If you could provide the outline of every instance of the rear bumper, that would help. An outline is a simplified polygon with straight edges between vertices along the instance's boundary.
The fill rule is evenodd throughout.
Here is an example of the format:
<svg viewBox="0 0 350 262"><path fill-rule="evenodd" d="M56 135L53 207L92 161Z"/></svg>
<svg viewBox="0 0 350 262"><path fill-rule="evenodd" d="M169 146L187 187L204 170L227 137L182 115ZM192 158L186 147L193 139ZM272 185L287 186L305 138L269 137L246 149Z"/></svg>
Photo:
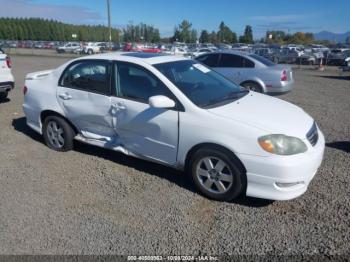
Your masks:
<svg viewBox="0 0 350 262"><path fill-rule="evenodd" d="M14 88L15 84L13 81L9 81L5 82L0 82L0 93L12 91L11 90Z"/></svg>
<svg viewBox="0 0 350 262"><path fill-rule="evenodd" d="M293 89L294 84L294 80L289 80L291 81L282 82L281 81L279 85L268 86L267 84L266 88L266 92L264 93L271 95L278 95L285 94L289 92Z"/></svg>
<svg viewBox="0 0 350 262"><path fill-rule="evenodd" d="M288 200L293 199L305 193L311 181L312 180L321 164L323 157L325 145L325 141L322 133L319 130L319 140L315 146L316 147L309 147L309 151L306 153L293 156L283 156L261 157L242 155L238 155L238 156L245 166L247 170L247 188L246 195L248 196L274 200Z"/></svg>

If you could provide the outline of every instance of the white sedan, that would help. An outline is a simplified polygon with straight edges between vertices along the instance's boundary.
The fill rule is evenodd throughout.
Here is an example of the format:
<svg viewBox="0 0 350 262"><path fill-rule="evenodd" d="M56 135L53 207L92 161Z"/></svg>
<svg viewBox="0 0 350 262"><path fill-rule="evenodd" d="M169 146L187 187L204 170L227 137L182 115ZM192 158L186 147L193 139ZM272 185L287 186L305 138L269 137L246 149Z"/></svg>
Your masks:
<svg viewBox="0 0 350 262"><path fill-rule="evenodd" d="M8 94L14 87L14 78L11 71L12 63L10 57L8 57L0 48L0 100L3 100L7 98Z"/></svg>
<svg viewBox="0 0 350 262"><path fill-rule="evenodd" d="M244 194L249 196L277 200L293 199L303 194L314 176L322 161L325 144L324 136L313 119L299 107L281 100L241 88L207 67L193 60L180 57L141 53L112 53L81 58L68 62L57 69L27 74L24 90L25 97L23 106L28 125L43 136L47 145L54 150L65 151L72 149L74 139L93 145L110 149L132 156L156 162L182 170L192 178L197 189L204 195L212 199L227 201Z"/></svg>

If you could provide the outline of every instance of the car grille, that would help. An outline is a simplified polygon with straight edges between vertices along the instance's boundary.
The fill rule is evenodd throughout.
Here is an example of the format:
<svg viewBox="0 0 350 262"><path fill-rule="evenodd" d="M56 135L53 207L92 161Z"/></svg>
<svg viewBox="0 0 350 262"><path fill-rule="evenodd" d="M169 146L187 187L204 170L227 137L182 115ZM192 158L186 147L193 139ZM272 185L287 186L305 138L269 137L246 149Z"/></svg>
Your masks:
<svg viewBox="0 0 350 262"><path fill-rule="evenodd" d="M317 126L315 122L314 123L310 130L307 134L306 136L311 145L314 146L316 145L319 137L318 132Z"/></svg>

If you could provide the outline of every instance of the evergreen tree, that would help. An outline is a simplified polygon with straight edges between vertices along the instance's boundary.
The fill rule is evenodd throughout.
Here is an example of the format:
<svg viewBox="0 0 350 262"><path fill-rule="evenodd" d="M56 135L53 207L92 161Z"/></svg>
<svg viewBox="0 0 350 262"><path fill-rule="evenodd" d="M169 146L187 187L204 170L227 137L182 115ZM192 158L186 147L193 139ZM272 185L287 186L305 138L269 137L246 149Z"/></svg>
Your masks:
<svg viewBox="0 0 350 262"><path fill-rule="evenodd" d="M199 40L201 43L206 43L210 42L210 39L209 34L207 30L202 30L201 33Z"/></svg>
<svg viewBox="0 0 350 262"><path fill-rule="evenodd" d="M252 27L249 25L248 24L245 28L244 33L244 35L240 37L240 42L245 43L253 43L253 34Z"/></svg>

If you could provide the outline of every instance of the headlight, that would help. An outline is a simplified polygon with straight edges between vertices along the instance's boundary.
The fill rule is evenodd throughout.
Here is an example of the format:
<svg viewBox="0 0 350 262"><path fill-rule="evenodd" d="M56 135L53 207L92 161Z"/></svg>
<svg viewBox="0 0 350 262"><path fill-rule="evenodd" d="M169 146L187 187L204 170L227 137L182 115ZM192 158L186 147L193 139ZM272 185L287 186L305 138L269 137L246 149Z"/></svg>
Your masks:
<svg viewBox="0 0 350 262"><path fill-rule="evenodd" d="M292 155L306 152L307 151L307 147L303 141L301 139L294 137L287 136L279 134L274 134L270 135L264 136L258 139L259 145L266 151L273 154L282 155Z"/></svg>

